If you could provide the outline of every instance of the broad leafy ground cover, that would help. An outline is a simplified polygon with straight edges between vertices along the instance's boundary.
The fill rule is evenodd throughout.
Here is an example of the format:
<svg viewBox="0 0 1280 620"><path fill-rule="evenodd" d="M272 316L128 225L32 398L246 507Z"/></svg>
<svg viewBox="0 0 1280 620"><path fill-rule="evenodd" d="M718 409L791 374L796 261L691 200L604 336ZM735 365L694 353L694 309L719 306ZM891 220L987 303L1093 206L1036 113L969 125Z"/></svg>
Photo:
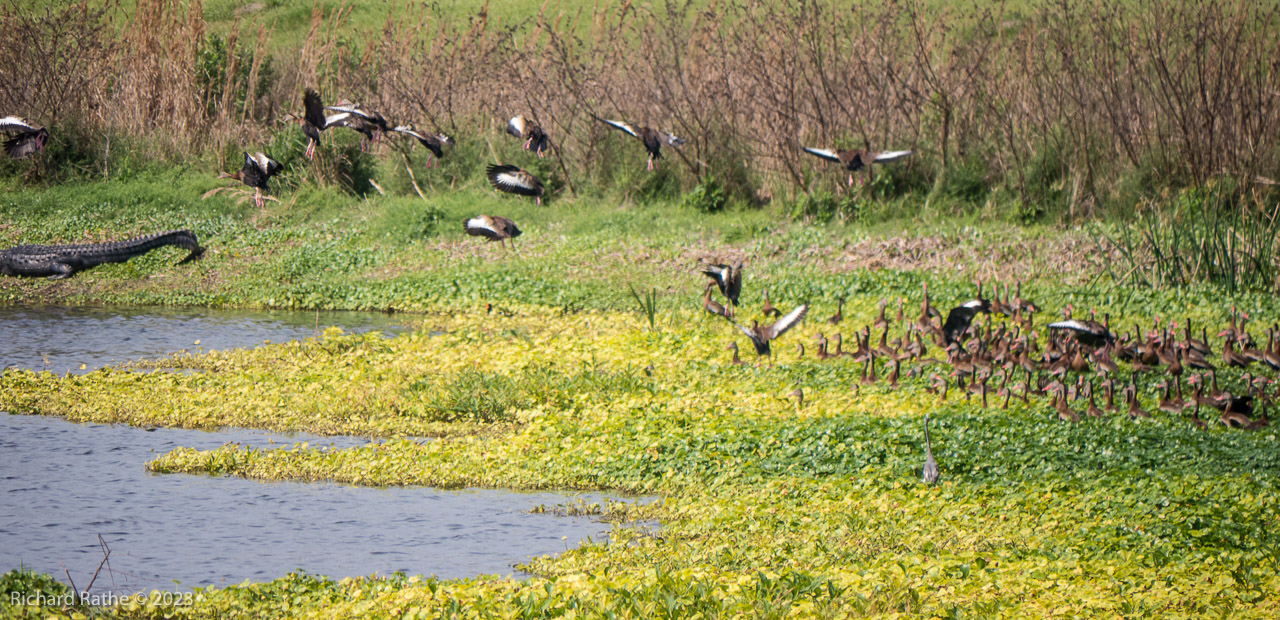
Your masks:
<svg viewBox="0 0 1280 620"><path fill-rule="evenodd" d="M903 377L900 384L861 385L861 364L796 357L795 343L841 330L846 336L875 318L877 300L905 298L908 317L917 314L922 282L942 308L972 297L974 278L1025 279L1024 294L1053 314L1068 303L1109 311L1116 326L1172 318L1220 327L1233 303L1268 325L1280 307L1264 294L1227 298L1210 289L1157 292L1125 289L1092 278L1099 256L1085 233L907 222L936 232L905 237L852 228L776 224L765 211L700 215L668 205L626 206L586 200L542 209L468 189L430 202L388 197L356 202L321 192L261 211L220 199L194 200L211 182L181 175L11 194L0 200L0 245L115 237L169 227L193 227L211 250L196 266L174 266L178 255L160 252L123 265L105 266L65 282L3 281L0 298L6 301L415 309L420 329L393 339L331 332L311 341L170 358L149 364L161 372L105 370L71 378L16 370L0 373L0 409L80 420L191 427L239 426L372 435L384 441L360 449L178 450L145 465L153 472L376 484L604 490L660 495L653 505L562 506L621 522L659 520L660 530L616 528L610 544L594 543L523 567L537 576L524 582L486 577L457 581L401 576L329 580L307 574L201 592L191 607L167 607L153 601L104 610L9 609L30 616L100 612L123 617L841 617L863 613L923 617L1274 617L1280 613L1276 431L1195 430L1182 414L1061 422L1043 398L1023 403L930 394L923 377ZM694 262L704 256L744 259L748 268L739 320L758 318L763 287L778 307L810 302L810 319L775 344L775 366L732 365L725 345L750 346L728 323L701 312ZM461 219L479 212L509 214L526 230L513 253L461 236ZM925 414L930 415L941 484L921 484ZM626 283L660 292L654 324L636 310ZM1154 412L1155 380L1140 379L1142 405ZM827 325L839 297L847 297L844 324ZM1239 372L1223 372L1222 381L1238 386ZM800 386L804 405L784 395Z"/></svg>

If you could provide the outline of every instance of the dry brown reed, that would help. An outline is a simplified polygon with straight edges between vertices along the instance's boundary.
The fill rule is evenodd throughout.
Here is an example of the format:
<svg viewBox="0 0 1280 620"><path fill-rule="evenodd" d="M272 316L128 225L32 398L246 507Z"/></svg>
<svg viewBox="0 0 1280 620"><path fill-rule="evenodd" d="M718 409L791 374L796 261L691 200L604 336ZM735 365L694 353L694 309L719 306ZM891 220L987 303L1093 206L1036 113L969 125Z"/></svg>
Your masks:
<svg viewBox="0 0 1280 620"><path fill-rule="evenodd" d="M408 1L392 10L380 30L352 32L349 4L327 11L316 3L309 33L299 50L270 50L271 29L266 24L241 24L249 63L247 93L238 110L231 81L238 78L237 56L230 50L213 116L193 70L205 33L200 1L139 0L129 28L113 27L123 14L116 3L35 12L0 10L0 50L14 62L0 66L0 110L58 122L74 117L100 127L164 137L189 150L264 137L285 111L298 111L301 89L316 85L329 100L352 99L381 110L388 118L467 135L497 133L514 113L530 115L553 133L555 169L571 189L590 181L603 186L621 166L634 169L644 156L593 117L612 117L668 129L690 142L667 159L689 179L715 173L737 191L765 196L839 187L843 174L798 150L801 145L914 149L919 155L907 164L921 190L945 190L951 170L974 169L983 186L1003 188L1027 202L1057 201L1083 215L1120 196L1134 177L1149 185L1200 185L1218 176L1231 176L1246 192L1255 179L1280 178L1280 6L1246 0L1059 0L1014 12L998 1L943 9L919 0L884 0L851 5L818 0L739 0L630 2L566 14L544 6L536 17L513 24L485 8L469 18L447 18L429 3ZM272 86L257 91L259 71L269 53L280 70Z"/></svg>

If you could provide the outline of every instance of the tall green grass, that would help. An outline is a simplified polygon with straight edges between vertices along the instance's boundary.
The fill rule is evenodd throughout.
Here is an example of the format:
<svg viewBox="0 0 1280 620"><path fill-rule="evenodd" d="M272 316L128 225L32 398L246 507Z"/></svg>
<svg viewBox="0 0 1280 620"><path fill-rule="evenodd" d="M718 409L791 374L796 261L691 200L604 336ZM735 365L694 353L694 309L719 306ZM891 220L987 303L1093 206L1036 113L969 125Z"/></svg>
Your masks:
<svg viewBox="0 0 1280 620"><path fill-rule="evenodd" d="M1131 226L1121 226L1110 234L1102 227L1094 226L1095 236L1102 251L1114 250L1122 259L1118 264L1104 263L1109 274L1117 281L1139 286L1172 287L1206 283L1220 287L1231 293L1242 291L1274 291L1280 283L1277 261L1280 245L1277 238L1280 233L1280 200L1246 203L1233 200L1230 193L1216 185L1207 188L1187 190L1161 208L1151 208L1141 212Z"/></svg>

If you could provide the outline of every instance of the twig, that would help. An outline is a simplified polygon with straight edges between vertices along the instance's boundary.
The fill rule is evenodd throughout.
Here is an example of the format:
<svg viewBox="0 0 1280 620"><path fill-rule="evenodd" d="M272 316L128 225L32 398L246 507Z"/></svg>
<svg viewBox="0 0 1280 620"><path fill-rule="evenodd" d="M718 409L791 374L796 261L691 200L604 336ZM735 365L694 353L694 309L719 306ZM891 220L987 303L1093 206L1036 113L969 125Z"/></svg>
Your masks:
<svg viewBox="0 0 1280 620"><path fill-rule="evenodd" d="M490 140L486 136L485 140L489 150L496 164L502 164L501 159L497 155L495 150Z"/></svg>
<svg viewBox="0 0 1280 620"><path fill-rule="evenodd" d="M95 571L85 591L87 592L91 589L104 565L107 565L109 560L110 550L103 537L99 533L98 538L100 546L104 553L104 557Z"/></svg>
<svg viewBox="0 0 1280 620"><path fill-rule="evenodd" d="M425 201L427 201L427 199L416 182L416 178L412 170L407 157L402 150L400 153L413 187L418 195Z"/></svg>
<svg viewBox="0 0 1280 620"><path fill-rule="evenodd" d="M60 562L64 570L64 573L71 587L74 600L78 606L80 602L80 592L76 587L72 578L69 573L69 571L64 564Z"/></svg>

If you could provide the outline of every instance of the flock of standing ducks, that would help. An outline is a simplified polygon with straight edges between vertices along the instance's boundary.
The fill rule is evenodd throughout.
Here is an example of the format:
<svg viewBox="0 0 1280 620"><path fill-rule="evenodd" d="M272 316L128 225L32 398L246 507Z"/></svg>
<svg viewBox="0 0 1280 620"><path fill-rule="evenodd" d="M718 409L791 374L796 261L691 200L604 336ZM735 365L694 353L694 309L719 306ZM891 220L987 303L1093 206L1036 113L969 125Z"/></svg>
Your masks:
<svg viewBox="0 0 1280 620"><path fill-rule="evenodd" d="M1280 387L1273 375L1280 370L1280 324L1269 327L1264 340L1257 340L1245 327L1248 317L1232 308L1230 326L1216 335L1221 353L1217 363L1207 329L1202 325L1197 339L1189 321L1161 326L1159 319L1146 331L1136 324L1129 332L1115 333L1106 314L1100 322L1093 311L1087 319L1073 317L1075 309L1068 304L1061 320L1048 324L1043 347L1033 321L1040 308L1006 286L1003 297L986 298L979 282L977 297L951 309L944 320L932 303L925 283L918 317L907 317L902 297L898 299L896 319L885 315L890 302L881 299L877 319L855 332L856 350L844 351L841 333L816 335L816 360L850 360L863 366L854 388L884 383L895 389L901 376L927 376L925 389L946 401L953 386L967 399L979 398L984 409L992 398L1003 399L1002 410L1015 398L1027 403L1033 397L1047 397L1059 420L1078 423L1082 418L1122 414L1134 419L1153 417L1137 397L1144 376L1157 376L1162 396L1155 408L1160 412L1182 416L1190 409L1189 424L1199 429L1208 428L1201 412L1213 412L1219 423L1230 429L1257 430L1270 426L1266 408L1280 397ZM758 358L772 355L771 343L802 321L810 308L804 304L767 326L753 320L750 328L734 321L733 310L741 290L742 262L699 266L708 279L703 298L704 311L732 322L754 344ZM1223 365L1245 371L1238 392L1219 387L1218 368ZM929 441L926 418L926 460L922 478L932 485L939 474ZM837 326L844 320L842 298L827 324ZM779 316L764 290L762 312L767 317ZM736 342L728 343L732 365L743 365ZM1128 380L1118 377L1119 361L1129 364ZM726 296L725 305L711 298L716 287ZM797 360L806 356L804 343L797 343ZM802 403L803 391L789 393ZM932 346L944 356L928 355ZM890 340L893 327L903 330ZM882 380L877 373L890 373Z"/></svg>

